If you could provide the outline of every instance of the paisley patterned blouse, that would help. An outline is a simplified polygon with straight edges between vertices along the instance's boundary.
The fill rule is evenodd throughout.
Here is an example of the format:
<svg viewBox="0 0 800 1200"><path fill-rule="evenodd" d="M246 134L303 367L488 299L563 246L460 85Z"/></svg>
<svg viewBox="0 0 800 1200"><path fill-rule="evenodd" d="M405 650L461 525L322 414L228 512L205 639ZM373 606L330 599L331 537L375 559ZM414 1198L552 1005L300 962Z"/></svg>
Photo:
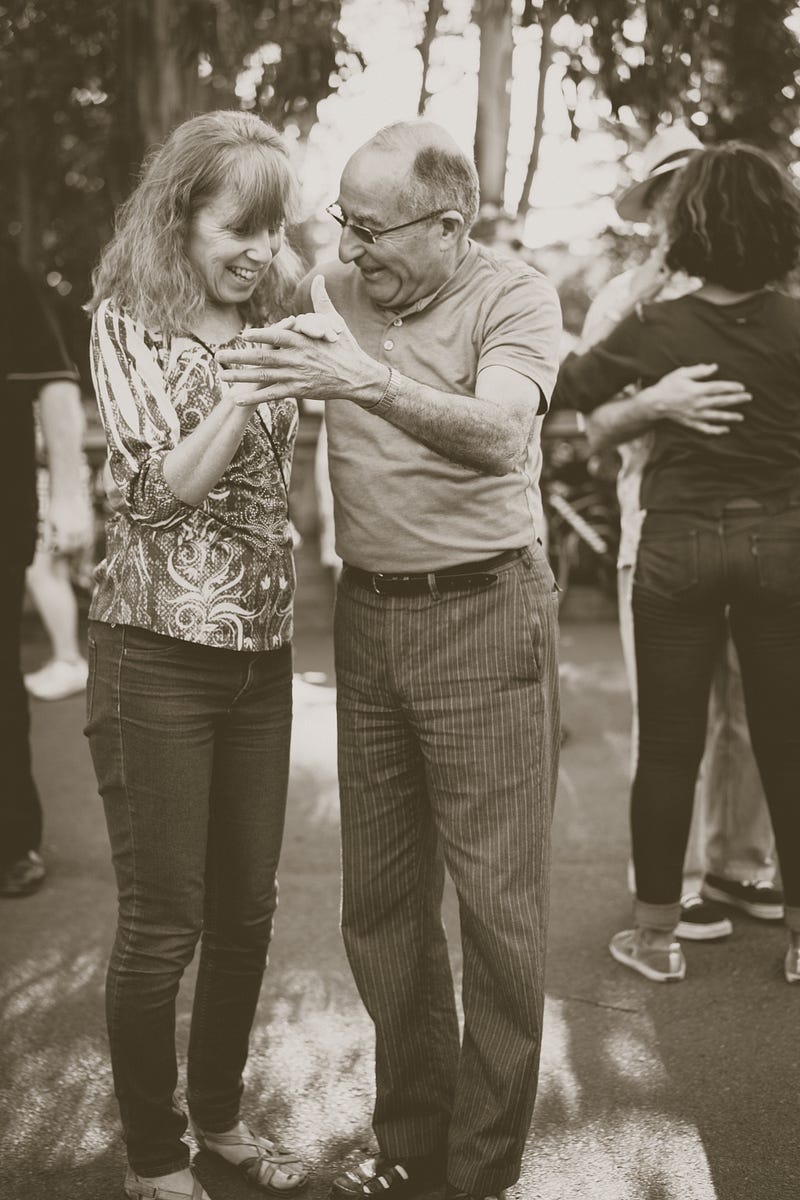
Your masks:
<svg viewBox="0 0 800 1200"><path fill-rule="evenodd" d="M162 338L105 301L93 316L90 366L108 445L110 471L120 495L113 500L114 512L107 522L107 555L98 567L89 618L113 624L123 623L208 646L250 651L275 649L291 640L294 573L287 491L299 413L294 399L260 405L252 417L233 460L203 503L195 508L177 498L163 476L164 456L205 418L221 397L222 384L210 350L189 337ZM239 337L226 345L245 346Z"/></svg>

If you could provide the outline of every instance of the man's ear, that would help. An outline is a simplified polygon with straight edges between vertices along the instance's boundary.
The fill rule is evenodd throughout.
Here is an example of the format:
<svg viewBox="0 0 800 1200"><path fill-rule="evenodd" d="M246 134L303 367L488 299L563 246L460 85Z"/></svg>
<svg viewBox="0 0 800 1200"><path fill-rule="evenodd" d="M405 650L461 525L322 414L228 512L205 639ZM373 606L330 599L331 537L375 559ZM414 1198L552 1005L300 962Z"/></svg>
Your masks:
<svg viewBox="0 0 800 1200"><path fill-rule="evenodd" d="M465 226L464 217L456 210L449 210L440 215L444 235L451 239L459 240L463 234Z"/></svg>

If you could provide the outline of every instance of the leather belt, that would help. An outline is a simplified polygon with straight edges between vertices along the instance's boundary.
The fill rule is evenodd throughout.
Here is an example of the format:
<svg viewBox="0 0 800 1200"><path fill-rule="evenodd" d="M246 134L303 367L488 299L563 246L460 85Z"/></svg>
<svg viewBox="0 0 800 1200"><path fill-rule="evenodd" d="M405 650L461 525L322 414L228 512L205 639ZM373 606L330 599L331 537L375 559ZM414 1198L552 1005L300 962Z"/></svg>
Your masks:
<svg viewBox="0 0 800 1200"><path fill-rule="evenodd" d="M373 573L345 564L344 568L349 580L380 595L419 595L430 594L435 596L440 593L485 588L497 581L494 570L521 557L524 553L523 547L502 552L490 558L428 572L412 573Z"/></svg>

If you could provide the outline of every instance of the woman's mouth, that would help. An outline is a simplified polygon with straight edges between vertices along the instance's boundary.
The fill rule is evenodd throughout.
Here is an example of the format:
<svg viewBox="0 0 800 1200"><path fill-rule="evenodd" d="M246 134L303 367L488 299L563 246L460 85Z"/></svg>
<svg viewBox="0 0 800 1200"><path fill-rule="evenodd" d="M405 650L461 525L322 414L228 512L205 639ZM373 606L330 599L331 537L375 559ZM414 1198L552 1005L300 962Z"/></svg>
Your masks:
<svg viewBox="0 0 800 1200"><path fill-rule="evenodd" d="M227 269L241 282L248 284L253 282L257 275L257 270L237 266L231 266Z"/></svg>

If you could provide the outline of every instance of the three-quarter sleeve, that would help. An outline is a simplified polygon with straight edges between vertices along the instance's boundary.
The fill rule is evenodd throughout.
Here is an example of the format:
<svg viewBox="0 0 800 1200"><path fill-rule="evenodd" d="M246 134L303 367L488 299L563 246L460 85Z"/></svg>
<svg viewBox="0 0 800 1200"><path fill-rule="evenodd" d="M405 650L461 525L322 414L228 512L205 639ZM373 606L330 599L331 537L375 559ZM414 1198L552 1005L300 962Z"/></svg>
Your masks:
<svg viewBox="0 0 800 1200"><path fill-rule="evenodd" d="M126 507L128 518L145 525L164 528L180 524L193 509L175 495L163 475L163 462L168 453L180 441L180 425L177 411L168 391L154 341L140 324L103 302L93 317L91 338L91 370L101 418L107 438L110 471Z"/></svg>

